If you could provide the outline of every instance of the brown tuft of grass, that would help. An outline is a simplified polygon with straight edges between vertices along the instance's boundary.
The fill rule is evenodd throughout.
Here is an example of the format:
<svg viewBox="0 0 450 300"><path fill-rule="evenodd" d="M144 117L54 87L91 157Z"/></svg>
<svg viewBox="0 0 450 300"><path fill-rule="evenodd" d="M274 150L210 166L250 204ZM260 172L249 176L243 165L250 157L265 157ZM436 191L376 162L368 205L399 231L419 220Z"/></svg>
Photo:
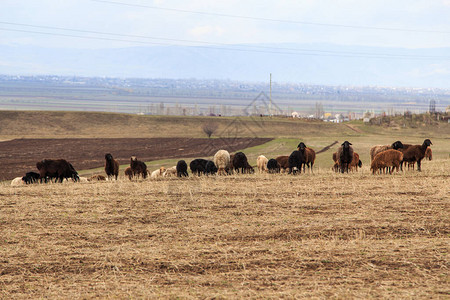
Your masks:
<svg viewBox="0 0 450 300"><path fill-rule="evenodd" d="M67 183L13 187L3 184L0 191L0 298L282 298L449 298L449 246L450 163L449 159L432 161L422 173L415 172L382 176L372 176L367 167L354 174L337 174L321 168L315 174L287 175L236 175L225 177L196 177L133 181L123 178L116 182Z"/></svg>

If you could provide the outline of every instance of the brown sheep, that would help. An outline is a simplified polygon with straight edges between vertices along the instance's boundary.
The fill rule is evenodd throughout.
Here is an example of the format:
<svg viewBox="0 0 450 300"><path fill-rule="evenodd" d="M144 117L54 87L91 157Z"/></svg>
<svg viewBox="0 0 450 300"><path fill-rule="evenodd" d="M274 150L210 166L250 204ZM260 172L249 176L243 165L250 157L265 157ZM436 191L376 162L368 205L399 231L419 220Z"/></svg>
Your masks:
<svg viewBox="0 0 450 300"><path fill-rule="evenodd" d="M311 148L307 147L305 149L305 154L306 164L310 170L310 172L313 172L313 166L315 161L316 155L315 151ZM303 166L304 170L305 173L305 166Z"/></svg>
<svg viewBox="0 0 450 300"><path fill-rule="evenodd" d="M417 162L417 166L419 167L417 169L420 173L421 169L421 162L424 157L425 157L425 153L427 149L432 143L429 139L425 139L422 145L413 145L402 151L403 153L403 162L407 163L412 162Z"/></svg>
<svg viewBox="0 0 450 300"><path fill-rule="evenodd" d="M276 160L280 166L284 173L284 171L289 168L289 156L280 156L276 157Z"/></svg>
<svg viewBox="0 0 450 300"><path fill-rule="evenodd" d="M370 149L370 153L371 161L373 161L374 157L379 153L386 150L393 149L397 150L400 149L405 148L405 146L401 141L397 141L390 145L378 145L374 146Z"/></svg>
<svg viewBox="0 0 450 300"><path fill-rule="evenodd" d="M362 167L362 163L359 157L359 154L355 152L354 151L352 161L349 166L349 167L352 172L354 168L355 171L358 171L358 167L360 168Z"/></svg>
<svg viewBox="0 0 450 300"><path fill-rule="evenodd" d="M132 167L127 167L125 170L125 176L128 176L129 180L132 180L133 176L133 172L131 168Z"/></svg>
<svg viewBox="0 0 450 300"><path fill-rule="evenodd" d="M228 175L230 175L234 173L234 166L233 162L234 160L235 154L230 154L230 160L225 170Z"/></svg>
<svg viewBox="0 0 450 300"><path fill-rule="evenodd" d="M114 176L116 180L117 180L119 172L119 163L113 157L110 153L106 153L108 154L105 154L105 172L109 179L112 179Z"/></svg>
<svg viewBox="0 0 450 300"><path fill-rule="evenodd" d="M425 154L425 158L427 158L430 162L432 159L432 151L430 147L427 147Z"/></svg>
<svg viewBox="0 0 450 300"><path fill-rule="evenodd" d="M94 175L92 176L86 180L90 181L105 181L107 180L105 176L101 175Z"/></svg>
<svg viewBox="0 0 450 300"><path fill-rule="evenodd" d="M385 168L389 168L389 173L392 174L393 168L390 167L395 167L398 173L400 165L403 159L403 153L397 150L391 149L384 151L377 154L371 164L371 169L373 174L377 173L375 172L379 170L380 170L380 174Z"/></svg>

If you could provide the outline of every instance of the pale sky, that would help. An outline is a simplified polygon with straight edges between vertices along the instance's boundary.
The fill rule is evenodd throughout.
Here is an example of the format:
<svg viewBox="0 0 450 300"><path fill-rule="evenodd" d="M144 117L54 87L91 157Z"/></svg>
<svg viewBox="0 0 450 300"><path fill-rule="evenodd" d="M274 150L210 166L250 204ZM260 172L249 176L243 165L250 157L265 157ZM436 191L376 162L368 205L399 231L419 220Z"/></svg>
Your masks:
<svg viewBox="0 0 450 300"><path fill-rule="evenodd" d="M224 1L188 0L115 0L107 1L76 0L0 0L0 45L29 45L47 47L94 48L103 48L154 45L151 43L167 45L202 45L185 40L216 44L291 43L330 43L344 45L359 45L385 47L418 48L450 47L450 0L279 0L275 1L231 0ZM79 31L93 31L107 33L112 35L95 34ZM138 43L110 40L112 39L140 41ZM94 39L79 38L74 36L88 36ZM281 20L290 22L269 21L261 19ZM384 28L383 30L371 29L366 27ZM75 30L58 30L53 27Z"/></svg>

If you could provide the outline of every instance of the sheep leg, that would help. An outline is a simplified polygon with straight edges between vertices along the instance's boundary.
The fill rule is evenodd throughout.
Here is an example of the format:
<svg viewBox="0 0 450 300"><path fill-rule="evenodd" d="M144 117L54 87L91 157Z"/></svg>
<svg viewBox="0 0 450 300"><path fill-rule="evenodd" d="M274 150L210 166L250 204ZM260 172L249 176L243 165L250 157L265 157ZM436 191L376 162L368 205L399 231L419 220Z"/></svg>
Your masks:
<svg viewBox="0 0 450 300"><path fill-rule="evenodd" d="M421 171L421 160L418 160L417 163L418 169L417 169L420 173Z"/></svg>

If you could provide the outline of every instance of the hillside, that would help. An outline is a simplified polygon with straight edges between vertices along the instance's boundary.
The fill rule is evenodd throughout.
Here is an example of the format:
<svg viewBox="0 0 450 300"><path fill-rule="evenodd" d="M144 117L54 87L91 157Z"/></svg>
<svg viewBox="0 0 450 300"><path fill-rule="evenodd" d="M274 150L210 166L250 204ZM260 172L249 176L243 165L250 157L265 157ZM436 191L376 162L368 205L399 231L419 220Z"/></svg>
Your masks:
<svg viewBox="0 0 450 300"><path fill-rule="evenodd" d="M87 112L58 112L36 111L0 111L0 140L8 140L18 138L149 138L172 137L206 138L206 134L202 130L203 124L217 124L217 129L211 137L234 138L248 137L273 138L293 138L297 139L323 137L337 138L358 137L370 135L381 136L406 136L411 137L450 138L450 124L442 122L425 122L421 121L407 122L407 126L403 126L399 118L392 121L393 126L388 126L384 123L378 124L364 124L360 121L337 124L313 120L271 117L199 117L177 116L155 116L109 113Z"/></svg>
<svg viewBox="0 0 450 300"><path fill-rule="evenodd" d="M226 117L194 117L172 116L146 116L126 114L79 112L45 112L23 111L0 111L1 124L0 133L0 139L25 138L114 138L131 138L182 137L202 138L207 136L202 130L202 124L211 123L217 124L218 128L212 137L225 137L229 138L238 137L286 137L297 138L321 134L330 135L351 135L357 133L343 124L338 125L316 121L295 120L284 118L257 118L244 117L240 118Z"/></svg>

